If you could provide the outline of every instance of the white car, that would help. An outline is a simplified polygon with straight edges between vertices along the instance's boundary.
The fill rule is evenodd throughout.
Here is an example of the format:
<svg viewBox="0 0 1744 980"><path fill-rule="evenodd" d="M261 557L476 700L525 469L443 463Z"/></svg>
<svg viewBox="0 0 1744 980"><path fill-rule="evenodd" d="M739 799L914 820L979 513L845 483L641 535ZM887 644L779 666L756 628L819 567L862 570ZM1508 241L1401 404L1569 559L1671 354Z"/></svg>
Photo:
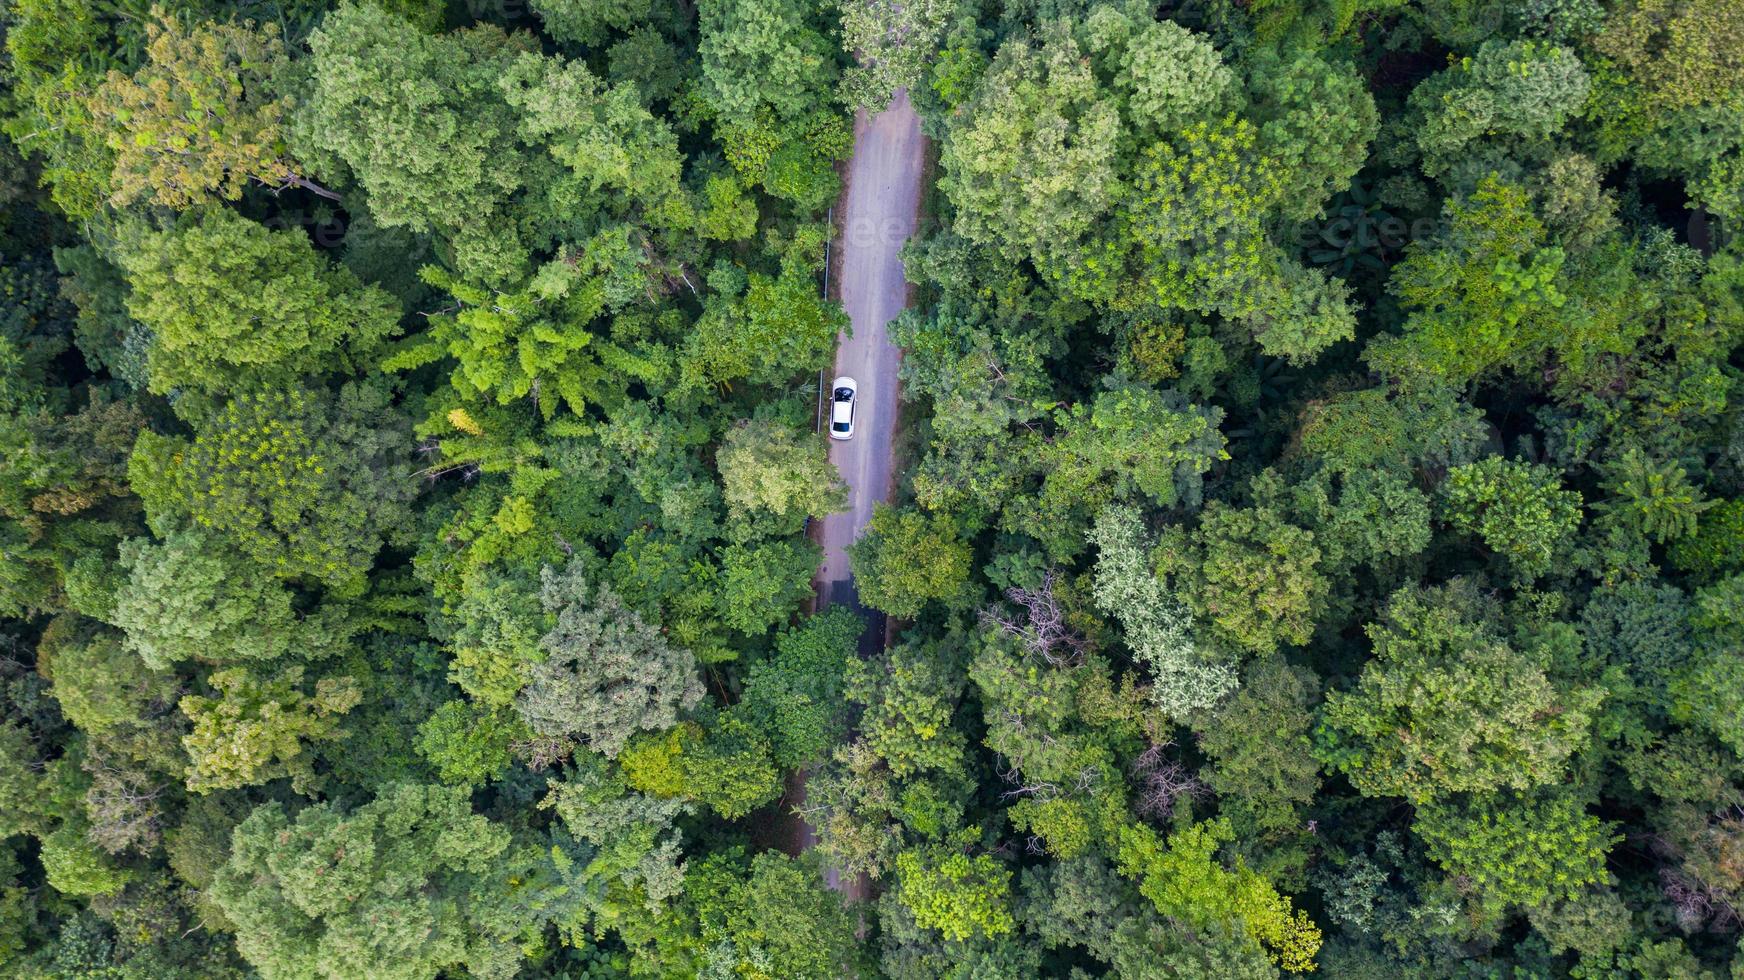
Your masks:
<svg viewBox="0 0 1744 980"><path fill-rule="evenodd" d="M837 377L832 384L830 419L830 437L837 440L847 440L852 437L854 422L854 408L857 386L855 381L848 377Z"/></svg>

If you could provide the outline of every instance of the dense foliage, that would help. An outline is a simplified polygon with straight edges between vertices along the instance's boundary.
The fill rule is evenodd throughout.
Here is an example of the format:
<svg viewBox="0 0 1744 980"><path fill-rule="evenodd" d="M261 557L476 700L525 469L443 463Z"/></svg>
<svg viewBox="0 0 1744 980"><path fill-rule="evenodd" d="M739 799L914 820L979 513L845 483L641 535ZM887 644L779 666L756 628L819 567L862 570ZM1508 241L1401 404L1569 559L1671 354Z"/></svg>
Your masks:
<svg viewBox="0 0 1744 980"><path fill-rule="evenodd" d="M1744 394L1744 4L1737 0L1049 0L534 0L529 5L393 0L8 1L0 24L0 974L23 977L1084 978L1744 978ZM904 253L914 303L890 328L903 350L902 479L850 552L862 601L892 618L892 643L874 652L856 613L816 607L810 524L848 499L813 427L815 383L848 319L821 287L856 107L877 110L905 88L932 143L921 229Z"/></svg>

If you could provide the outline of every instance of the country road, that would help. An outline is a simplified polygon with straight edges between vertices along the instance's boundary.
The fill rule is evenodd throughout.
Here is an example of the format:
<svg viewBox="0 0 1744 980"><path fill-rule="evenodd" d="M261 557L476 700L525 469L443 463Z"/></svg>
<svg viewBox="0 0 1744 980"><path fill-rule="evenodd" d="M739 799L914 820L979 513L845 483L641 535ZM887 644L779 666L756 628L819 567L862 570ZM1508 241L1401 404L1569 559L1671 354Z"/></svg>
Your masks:
<svg viewBox="0 0 1744 980"><path fill-rule="evenodd" d="M883 644L883 617L860 606L849 567L847 548L867 526L875 503L889 499L893 477L893 447L898 411L898 372L901 352L888 341L887 325L907 304L907 285L899 255L902 247L915 230L925 150L918 119L904 91L899 91L889 107L875 116L858 113L843 205L836 291L851 321L852 335L839 337L834 375L854 377L858 386L854 436L847 442L830 441L830 458L849 489L849 507L822 520L818 540L825 552L817 583L819 606L848 605L868 617L869 626L862 638L862 652L872 652Z"/></svg>
<svg viewBox="0 0 1744 980"><path fill-rule="evenodd" d="M825 553L816 582L819 609L831 605L849 606L869 623L860 640L862 656L873 654L884 644L884 616L861 605L852 578L847 549L870 521L874 504L889 499L893 483L893 453L898 410L899 350L888 340L887 325L907 304L907 286L899 252L916 227L925 150L919 121L904 91L898 91L890 107L874 116L858 112L837 247L839 267L833 290L850 317L851 334L839 337L834 373L855 378L858 388L854 435L850 441L829 441L829 456L848 488L848 507L821 520L816 536ZM827 873L828 885L855 901L869 897L869 884L863 877L846 882L831 868ZM805 772L799 772L790 783L789 803L803 806ZM811 826L800 819L795 842L800 849L811 847L817 838Z"/></svg>

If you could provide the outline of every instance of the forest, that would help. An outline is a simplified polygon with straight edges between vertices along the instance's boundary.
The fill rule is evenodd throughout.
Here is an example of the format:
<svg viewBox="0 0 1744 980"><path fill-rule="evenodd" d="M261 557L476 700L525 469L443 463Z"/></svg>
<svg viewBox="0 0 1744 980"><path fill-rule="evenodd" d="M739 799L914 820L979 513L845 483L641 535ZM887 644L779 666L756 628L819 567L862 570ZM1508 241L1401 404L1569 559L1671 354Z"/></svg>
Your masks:
<svg viewBox="0 0 1744 980"><path fill-rule="evenodd" d="M23 978L923 980L1393 978L1744 980L1744 169L1744 0L0 0L0 975ZM857 109L875 113L905 89L929 141L919 231L902 252L911 304L888 328L902 352L898 483L850 552L860 598L889 621L888 643L862 643L868 620L815 594L816 524L847 498L816 425L820 382L850 321L827 284Z"/></svg>

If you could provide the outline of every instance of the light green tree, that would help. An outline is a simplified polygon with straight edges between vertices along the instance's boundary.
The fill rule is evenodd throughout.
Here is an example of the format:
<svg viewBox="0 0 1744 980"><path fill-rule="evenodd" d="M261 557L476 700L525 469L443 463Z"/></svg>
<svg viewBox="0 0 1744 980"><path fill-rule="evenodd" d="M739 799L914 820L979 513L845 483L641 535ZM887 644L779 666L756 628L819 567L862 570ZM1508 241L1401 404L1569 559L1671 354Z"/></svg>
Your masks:
<svg viewBox="0 0 1744 980"><path fill-rule="evenodd" d="M174 476L195 524L234 544L264 567L283 578L318 582L343 595L357 596L367 589L367 575L387 535L401 536L417 486L410 463L410 426L392 405L384 384L346 384L337 395L294 389L239 395L203 423L192 445L181 448Z"/></svg>
<svg viewBox="0 0 1744 980"><path fill-rule="evenodd" d="M1170 718L1179 721L1194 712L1212 708L1238 687L1237 667L1216 650L1202 650L1194 639L1191 609L1161 583L1147 554L1152 546L1137 511L1126 507L1109 507L1099 515L1089 538L1098 550L1092 592L1096 606L1119 621L1135 659L1146 668L1152 679L1151 700Z"/></svg>
<svg viewBox="0 0 1744 980"><path fill-rule="evenodd" d="M1558 475L1548 467L1492 456L1475 463L1450 469L1440 491L1451 525L1462 532L1477 534L1491 550L1503 556L1520 576L1528 580L1549 571L1556 552L1570 539L1581 519L1581 494L1562 489Z"/></svg>
<svg viewBox="0 0 1744 980"><path fill-rule="evenodd" d="M911 88L923 81L928 67L941 48L954 6L950 0L920 0L911 3L894 0L874 0L842 6L841 14L842 50L857 60L842 76L843 100L857 108L876 113L889 104L897 90Z"/></svg>
<svg viewBox="0 0 1744 980"><path fill-rule="evenodd" d="M312 793L318 784L310 752L316 744L345 737L340 718L359 704L362 696L354 679L342 676L317 678L311 691L304 686L304 667L295 664L270 674L256 674L253 668L235 667L215 672L206 679L214 696L191 694L181 698L181 709L193 725L183 742L192 764L186 779L188 789L200 793L251 786L288 776L297 792Z"/></svg>
<svg viewBox="0 0 1744 980"><path fill-rule="evenodd" d="M1605 19L1602 29L1592 41L1596 50L1626 67L1629 77L1639 83L1649 107L1656 110L1677 109L1722 101L1736 89L1740 69L1744 69L1739 57L1741 39L1735 5L1728 0L1702 0L1678 5L1661 0L1630 0Z"/></svg>
<svg viewBox="0 0 1744 980"><path fill-rule="evenodd" d="M1250 113L1259 129L1259 143L1266 155L1280 162L1286 188L1281 207L1288 217L1307 220L1321 214L1331 196L1345 189L1366 163L1381 122L1366 81L1354 65L1328 60L1325 56L1302 53L1274 56L1256 51L1249 81Z"/></svg>
<svg viewBox="0 0 1744 980"><path fill-rule="evenodd" d="M849 548L860 594L867 603L894 616L909 618L917 615L929 601L952 601L962 596L969 579L971 553L969 543L960 538L949 516L931 515L915 509L898 509L878 504L864 534Z"/></svg>
<svg viewBox="0 0 1744 980"><path fill-rule="evenodd" d="M778 798L784 792L783 774L775 761L776 746L772 737L747 711L736 706L719 714L702 739L687 745L679 763L687 792L725 819L736 820Z"/></svg>
<svg viewBox="0 0 1744 980"><path fill-rule="evenodd" d="M1200 977L1221 980L1275 980L1280 974L1271 957L1244 933L1226 926L1216 926L1188 931L1154 917L1133 916L1119 922L1112 939L1109 960L1116 976Z"/></svg>
<svg viewBox="0 0 1744 980"><path fill-rule="evenodd" d="M1507 137L1543 139L1559 131L1570 116L1580 111L1591 86L1589 75L1574 50L1536 40L1484 43L1475 54L1461 59L1446 71L1413 89L1411 106L1423 114L1423 122L1416 130L1416 141L1424 157L1424 169L1432 175L1441 174L1474 152L1470 145L1481 138Z"/></svg>
<svg viewBox="0 0 1744 980"><path fill-rule="evenodd" d="M1014 930L1016 923L1011 911L1011 872L989 853L968 853L978 836L973 828L966 828L935 843L918 846L897 854L895 861L897 895L921 928L936 929L947 939L962 941L978 936L995 937Z"/></svg>
<svg viewBox="0 0 1744 980"><path fill-rule="evenodd" d="M692 196L683 185L685 162L671 124L645 107L634 85L606 83L581 60L568 61L525 51L517 56L494 81L501 97L516 117L516 132L549 182L543 194L562 203L553 219L565 226L561 236L574 246L560 256L564 264L593 272L590 283L614 309L668 290L693 288L679 261L668 254L675 249L694 254L683 241L669 241L664 232L688 232L696 218ZM521 202L529 216L544 222L549 205L534 197Z"/></svg>
<svg viewBox="0 0 1744 980"><path fill-rule="evenodd" d="M1088 60L1064 23L1055 23L1042 32L1038 45L1019 37L1002 46L967 104L959 109L940 155L940 187L955 205L954 231L970 240L993 247L1011 261L1030 257L1058 266L1078 260L1077 245L1116 199L1120 185L1116 167L1122 125L1116 99L1100 87Z"/></svg>
<svg viewBox="0 0 1744 980"><path fill-rule="evenodd" d="M1222 819L1191 824L1169 835L1166 845L1149 826L1131 823L1115 828L1116 865L1124 875L1138 880L1140 892L1166 917L1190 928L1240 930L1250 942L1263 946L1276 964L1291 972L1308 972L1314 968L1313 960L1322 943L1321 931L1303 910L1297 909L1266 878L1237 860L1233 869L1225 868L1216 858L1217 849L1234 838L1228 822Z"/></svg>
<svg viewBox="0 0 1744 980"><path fill-rule="evenodd" d="M549 267L559 273L511 293L466 284L437 266L421 270L425 281L455 296L459 309L432 317L429 329L398 348L384 363L389 370L404 371L452 358L451 386L464 399L487 398L502 406L529 399L547 420L561 407L581 416L592 406L610 407L622 400L629 373L636 373L637 362L629 353L588 328L603 311L603 299L597 291L578 286L575 268L560 260Z"/></svg>
<svg viewBox="0 0 1744 980"><path fill-rule="evenodd" d="M1261 833L1285 833L1300 826L1299 809L1313 801L1321 783L1318 763L1312 753L1313 700L1319 684L1310 672L1284 664L1277 658L1266 658L1253 663L1245 672L1241 688L1199 725L1199 746L1212 761L1201 775L1219 797L1220 811L1229 816L1239 835L1250 828Z"/></svg>
<svg viewBox="0 0 1744 980"><path fill-rule="evenodd" d="M62 894L77 898L111 895L121 891L134 876L102 852L87 838L82 822L70 821L41 839L40 862L49 885Z"/></svg>
<svg viewBox="0 0 1744 980"><path fill-rule="evenodd" d="M1402 334L1372 339L1363 355L1373 369L1417 387L1458 386L1540 355L1552 343L1564 339L1556 311L1567 302L1561 272L1567 255L1551 243L1525 189L1492 176L1484 178L1469 196L1449 200L1444 210L1451 232L1438 243L1414 242L1389 279L1389 288L1411 311Z"/></svg>
<svg viewBox="0 0 1744 980"><path fill-rule="evenodd" d="M272 230L229 209L214 206L188 214L165 232L132 231L120 244L119 261L129 280L128 312L152 331L147 360L151 390L161 393L191 391L212 395L297 385L306 376L356 373L372 367L386 339L397 331L398 305L384 290L361 284L349 270L322 259L300 229Z"/></svg>
<svg viewBox="0 0 1744 980"><path fill-rule="evenodd" d="M1121 198L1120 236L1115 242L1140 292L1123 297L1128 281L1101 265L1059 272L1074 291L1103 303L1131 303L1135 297L1152 297L1160 305L1247 319L1261 312L1261 300L1272 299L1261 287L1275 282L1284 261L1280 250L1269 241L1265 224L1283 203L1287 190L1284 167L1264 153L1257 126L1234 115L1193 123L1168 140L1146 147L1133 163L1130 192Z"/></svg>
<svg viewBox="0 0 1744 980"><path fill-rule="evenodd" d="M506 937L483 933L476 924L493 900L481 877L510 844L509 832L472 813L465 789L398 784L382 789L374 800L348 810L328 801L305 807L292 818L278 802L261 806L236 829L229 858L211 884L210 895L236 930L237 949L268 980L346 977L362 972L376 977L427 980L454 968L484 971L512 964L518 956Z"/></svg>
<svg viewBox="0 0 1744 980"><path fill-rule="evenodd" d="M1093 34L1101 34L1118 54L1118 69L1113 76L1114 87L1127 95L1126 115L1133 125L1158 134L1169 134L1228 105L1237 87L1236 76L1207 37L1167 20L1134 25L1123 15L1115 15L1116 7L1108 6L1094 11L1087 25ZM1110 34L1125 35L1116 44Z"/></svg>
<svg viewBox="0 0 1744 980"><path fill-rule="evenodd" d="M320 651L301 648L292 592L254 565L227 550L212 536L196 531L173 534L160 543L136 537L121 544L118 561L127 578L118 591L110 621L125 632L127 645L149 669L163 670L178 662L195 659L219 663L274 660L293 652L318 655Z"/></svg>
<svg viewBox="0 0 1744 980"><path fill-rule="evenodd" d="M1578 900L1589 887L1606 883L1608 850L1622 838L1612 833L1613 827L1589 813L1580 801L1563 792L1524 794L1507 793L1479 796L1420 807L1413 822L1413 831L1425 841L1430 856L1450 874L1470 881L1483 911L1495 919L1510 909L1542 907L1552 902Z"/></svg>
<svg viewBox="0 0 1744 980"><path fill-rule="evenodd" d="M737 422L728 431L715 455L722 482L724 499L732 519L745 522L747 529L797 530L805 517L821 517L842 507L846 492L817 438L798 435L792 428L762 418Z"/></svg>
<svg viewBox="0 0 1744 980"><path fill-rule="evenodd" d="M890 773L898 778L926 772L959 773L966 762L967 746L962 732L951 723L966 682L960 669L933 647L910 642L891 649L887 664L868 663L857 658L849 661L844 680L845 699L865 707L858 725L861 738L874 756L886 765Z"/></svg>
<svg viewBox="0 0 1744 980"><path fill-rule="evenodd" d="M602 41L612 31L625 31L646 19L653 8L652 0L539 0L529 5L539 16L547 33L557 40L590 47Z"/></svg>
<svg viewBox="0 0 1744 980"><path fill-rule="evenodd" d="M130 479L129 458L145 418L132 400L113 400L94 390L88 403L66 415L45 408L6 415L0 430L0 536L8 559L0 564L0 610L15 618L72 607L101 618L107 589L68 592L68 572L81 564L107 578L114 574L113 564L99 557L96 541L115 542L138 529L135 496L142 496Z"/></svg>
<svg viewBox="0 0 1744 980"><path fill-rule="evenodd" d="M1282 514L1268 507L1233 508L1214 501L1207 505L1191 538L1194 547L1191 557L1178 565L1183 596L1198 614L1206 618L1218 635L1251 652L1269 655L1281 644L1305 644L1312 635L1316 617L1329 591L1329 584L1318 568L1322 556L1313 533L1288 523Z"/></svg>
<svg viewBox="0 0 1744 980"><path fill-rule="evenodd" d="M747 123L765 106L784 120L806 115L832 92L837 72L837 50L816 23L815 6L802 0L703 0L698 5L702 83L700 94L720 118L729 123Z"/></svg>
<svg viewBox="0 0 1744 980"><path fill-rule="evenodd" d="M1375 652L1351 690L1329 692L1318 731L1321 759L1344 773L1365 796L1401 796L1419 804L1458 792L1488 792L1503 788L1527 789L1557 781L1580 746L1606 691L1553 676L1546 649L1519 649L1498 634L1494 601L1481 596L1468 581L1431 589L1404 589L1391 596L1383 619L1367 628Z"/></svg>
<svg viewBox="0 0 1744 980"><path fill-rule="evenodd" d="M7 720L0 723L0 810L0 832L9 838L22 833L41 833L44 820L44 793L43 755L30 730L18 721Z"/></svg>
<svg viewBox="0 0 1744 980"><path fill-rule="evenodd" d="M488 565L469 569L461 578L458 593L444 619L450 658L449 679L486 706L508 707L528 681L532 664L540 658L540 640L550 628L550 620L540 602L538 582L529 574L505 571Z"/></svg>
<svg viewBox="0 0 1744 980"><path fill-rule="evenodd" d="M61 628L59 620L47 629L38 650L40 669L52 684L50 691L69 721L89 735L99 735L117 727L140 723L143 718L174 702L181 686L173 673L148 667L144 658L128 647L124 635L112 630L73 627Z"/></svg>
<svg viewBox="0 0 1744 980"><path fill-rule="evenodd" d="M867 976L870 969L855 933L855 914L824 883L819 865L811 855L795 859L775 851L766 851L745 859L743 853L725 849L693 864L687 880L687 905L699 928L695 941L704 975L733 976L756 980L790 977L796 980L830 980Z"/></svg>
<svg viewBox="0 0 1744 980"><path fill-rule="evenodd" d="M1605 462L1601 467L1607 497L1595 505L1596 509L1660 543L1688 535L1696 529L1700 514L1717 502L1705 499L1702 489L1690 478L1686 469L1676 460L1656 459L1638 445L1630 445L1615 458Z"/></svg>
<svg viewBox="0 0 1744 980"><path fill-rule="evenodd" d="M1163 508L1198 505L1205 473L1224 453L1221 409L1195 406L1177 392L1130 384L1099 393L1093 402L1055 410L1056 435L1035 448L1036 461L1043 474L1042 491L1030 501L1016 501L1008 520L1049 545L1057 554L1070 555L1083 545L1081 535L1104 505L1146 501Z"/></svg>
<svg viewBox="0 0 1744 980"><path fill-rule="evenodd" d="M419 725L416 747L419 754L430 762L444 783L462 786L480 786L501 775L511 764L511 748L515 743L531 741L533 734L517 714L499 707L486 706L469 699L455 699L444 703Z"/></svg>
<svg viewBox="0 0 1744 980"><path fill-rule="evenodd" d="M756 636L779 624L786 622L813 593L812 579L816 572L821 551L811 542L781 539L755 545L731 544L720 550L718 612L724 624L741 633Z"/></svg>
<svg viewBox="0 0 1744 980"><path fill-rule="evenodd" d="M334 10L309 38L314 81L300 103L292 142L299 156L322 165L330 159L348 167L366 196L370 213L382 227L439 233L454 240L458 269L469 277L501 281L524 275L527 252L512 212L513 199L529 182L542 180L538 162L516 138L516 119L498 91L498 81L530 41L513 39L491 25L449 34L431 34L375 3L351 3Z"/></svg>
<svg viewBox="0 0 1744 980"><path fill-rule="evenodd" d="M1350 299L1350 289L1345 283L1321 270L1307 268L1295 263L1280 263L1278 274L1262 283L1260 305L1247 320L1261 350L1269 355L1283 358L1294 364L1311 363L1327 348L1336 343L1353 339L1356 331L1356 310Z"/></svg>
<svg viewBox="0 0 1744 980"><path fill-rule="evenodd" d="M776 385L816 373L829 364L837 336L848 330L848 318L838 304L820 298L812 270L803 262L788 262L777 277L751 272L743 296L713 296L680 355L679 371L686 387L726 385L742 380L759 385Z"/></svg>
<svg viewBox="0 0 1744 980"><path fill-rule="evenodd" d="M684 799L663 798L633 791L626 783L621 772L597 756L584 753L560 779L549 780L549 792L539 803L540 808L552 810L572 834L596 848L581 871L581 877L602 894L599 911L609 916L614 906L643 906L656 910L684 893L686 867L681 851L682 835L672 824L694 808Z"/></svg>

